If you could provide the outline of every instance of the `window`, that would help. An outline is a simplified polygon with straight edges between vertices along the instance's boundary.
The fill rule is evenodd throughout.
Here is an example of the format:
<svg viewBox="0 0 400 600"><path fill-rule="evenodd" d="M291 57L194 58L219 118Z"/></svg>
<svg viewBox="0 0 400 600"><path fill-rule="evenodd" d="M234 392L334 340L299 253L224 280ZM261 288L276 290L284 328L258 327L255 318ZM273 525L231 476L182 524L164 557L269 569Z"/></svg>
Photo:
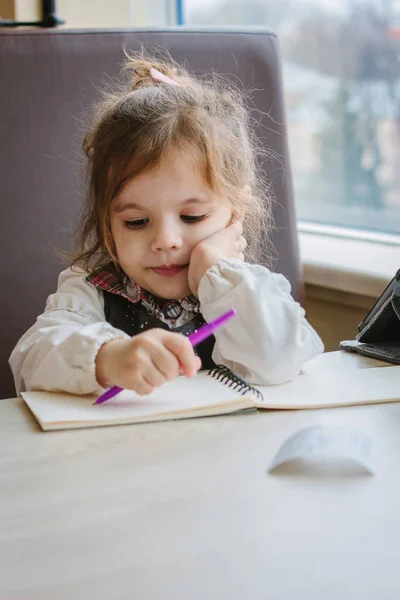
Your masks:
<svg viewBox="0 0 400 600"><path fill-rule="evenodd" d="M400 0L184 0L185 25L266 25L278 33L283 59L283 73L290 146L298 217L301 221L396 234L400 234Z"/></svg>

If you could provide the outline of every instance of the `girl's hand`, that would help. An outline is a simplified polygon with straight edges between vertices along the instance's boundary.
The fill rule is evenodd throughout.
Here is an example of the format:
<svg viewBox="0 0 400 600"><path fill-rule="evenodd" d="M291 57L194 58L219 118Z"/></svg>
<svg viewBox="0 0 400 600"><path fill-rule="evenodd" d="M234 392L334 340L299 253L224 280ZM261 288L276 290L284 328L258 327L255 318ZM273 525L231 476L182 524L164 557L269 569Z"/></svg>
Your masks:
<svg viewBox="0 0 400 600"><path fill-rule="evenodd" d="M237 258L244 261L244 257L243 252L247 245L246 241L242 236L243 228L240 221L235 221L234 223L204 239L195 246L191 254L188 272L188 283L192 292L196 297L198 294L198 287L201 279L209 268L216 264L224 258Z"/></svg>
<svg viewBox="0 0 400 600"><path fill-rule="evenodd" d="M131 389L142 395L151 393L154 388L174 379L181 373L189 377L194 377L201 366L201 360L196 356L189 340L181 334L158 328L154 328L135 336L129 340L123 339L113 340L103 345L97 355L96 362L96 377L101 386L107 388L115 385L127 389Z"/></svg>

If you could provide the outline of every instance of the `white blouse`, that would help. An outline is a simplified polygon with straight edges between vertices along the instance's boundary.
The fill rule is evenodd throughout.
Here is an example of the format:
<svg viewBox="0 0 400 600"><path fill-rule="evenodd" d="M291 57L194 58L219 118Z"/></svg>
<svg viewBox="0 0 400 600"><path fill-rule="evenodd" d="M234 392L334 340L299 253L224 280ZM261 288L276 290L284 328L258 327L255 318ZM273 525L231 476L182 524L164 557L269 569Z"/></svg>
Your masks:
<svg viewBox="0 0 400 600"><path fill-rule="evenodd" d="M198 294L204 319L209 322L234 307L238 315L215 333L215 344L212 357L215 363L225 365L250 383L263 385L284 383L295 378L305 361L324 351L322 341L306 319L304 309L290 296L290 285L283 275L271 273L267 268L242 262L236 259L225 259L209 269L200 282ZM17 393L26 390L66 391L75 394L102 393L95 375L95 361L97 353L104 343L117 338L130 338L124 332L115 328L105 321L103 292L86 281L87 273L67 269L60 274L56 293L49 296L44 312L19 341L10 358Z"/></svg>

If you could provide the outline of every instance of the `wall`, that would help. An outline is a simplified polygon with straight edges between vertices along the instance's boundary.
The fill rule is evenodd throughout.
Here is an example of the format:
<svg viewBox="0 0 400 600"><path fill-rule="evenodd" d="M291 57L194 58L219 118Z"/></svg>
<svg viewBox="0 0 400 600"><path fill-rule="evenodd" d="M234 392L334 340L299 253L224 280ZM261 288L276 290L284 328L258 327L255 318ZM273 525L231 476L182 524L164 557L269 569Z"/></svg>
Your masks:
<svg viewBox="0 0 400 600"><path fill-rule="evenodd" d="M362 296L338 291L311 285L305 285L306 296L305 305L308 319L319 334L324 342L326 351L333 351L338 349L340 341L348 339L352 339L356 338L358 326L374 303L376 299L371 297Z"/></svg>
<svg viewBox="0 0 400 600"><path fill-rule="evenodd" d="M100 28L127 27L132 26L130 2L127 0L98 0L94 2L78 0L57 0L56 6L58 16L64 19L67 23L62 27L73 28Z"/></svg>
<svg viewBox="0 0 400 600"><path fill-rule="evenodd" d="M0 0L0 18L7 19L15 19L14 0Z"/></svg>
<svg viewBox="0 0 400 600"><path fill-rule="evenodd" d="M114 28L136 26L140 27L172 25L176 23L176 4L174 0L57 0L56 5L57 15L66 21L64 28ZM0 16L9 19L36 21L42 18L41 0L0 0Z"/></svg>

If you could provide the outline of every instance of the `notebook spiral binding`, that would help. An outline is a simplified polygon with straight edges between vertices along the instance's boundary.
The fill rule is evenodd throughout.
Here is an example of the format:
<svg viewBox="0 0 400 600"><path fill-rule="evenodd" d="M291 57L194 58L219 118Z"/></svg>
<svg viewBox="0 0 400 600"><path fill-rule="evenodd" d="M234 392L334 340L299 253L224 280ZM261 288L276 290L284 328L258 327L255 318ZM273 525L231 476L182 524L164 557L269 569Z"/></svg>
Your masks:
<svg viewBox="0 0 400 600"><path fill-rule="evenodd" d="M232 388L237 391L242 395L244 395L249 392L253 392L259 400L264 401L263 394L258 390L249 384L243 379L238 376L227 367L223 365L218 365L207 373L212 377L216 379L225 385Z"/></svg>

